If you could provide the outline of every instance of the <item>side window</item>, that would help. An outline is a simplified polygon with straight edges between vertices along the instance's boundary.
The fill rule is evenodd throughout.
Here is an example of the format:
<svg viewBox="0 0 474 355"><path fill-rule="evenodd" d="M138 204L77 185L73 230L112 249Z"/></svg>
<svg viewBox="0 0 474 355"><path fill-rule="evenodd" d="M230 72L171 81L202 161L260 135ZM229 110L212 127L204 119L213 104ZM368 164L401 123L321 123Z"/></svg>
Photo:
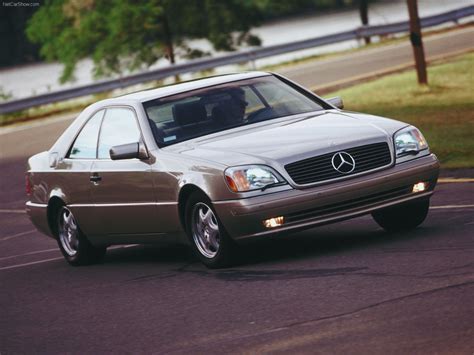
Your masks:
<svg viewBox="0 0 474 355"><path fill-rule="evenodd" d="M68 157L72 159L96 159L97 143L98 137L100 124L105 110L101 110L92 116L83 128L77 137L71 149Z"/></svg>
<svg viewBox="0 0 474 355"><path fill-rule="evenodd" d="M110 158L109 151L111 147L118 145L140 142L140 133L135 116L132 110L124 108L110 108L106 110L101 129L99 138L98 157L100 159L105 159Z"/></svg>

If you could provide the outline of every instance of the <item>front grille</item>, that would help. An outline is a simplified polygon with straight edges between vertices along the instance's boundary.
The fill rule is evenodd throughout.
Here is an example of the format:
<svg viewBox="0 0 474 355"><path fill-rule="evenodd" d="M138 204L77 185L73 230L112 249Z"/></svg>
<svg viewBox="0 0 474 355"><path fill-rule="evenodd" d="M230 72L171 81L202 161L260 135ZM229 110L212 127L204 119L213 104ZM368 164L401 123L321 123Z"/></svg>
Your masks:
<svg viewBox="0 0 474 355"><path fill-rule="evenodd" d="M290 223L312 218L320 217L359 208L369 207L393 199L411 195L413 185L409 185L365 196L356 199L352 199L340 202L305 210L292 213L285 216L285 223Z"/></svg>
<svg viewBox="0 0 474 355"><path fill-rule="evenodd" d="M332 164L332 157L337 153L342 151L337 151L295 162L285 165L285 169L296 184L307 184L348 176L378 168L385 166L391 163L392 159L389 147L386 142L381 142L347 149L343 151L351 155L355 162L355 167L353 171L345 174L335 170Z"/></svg>

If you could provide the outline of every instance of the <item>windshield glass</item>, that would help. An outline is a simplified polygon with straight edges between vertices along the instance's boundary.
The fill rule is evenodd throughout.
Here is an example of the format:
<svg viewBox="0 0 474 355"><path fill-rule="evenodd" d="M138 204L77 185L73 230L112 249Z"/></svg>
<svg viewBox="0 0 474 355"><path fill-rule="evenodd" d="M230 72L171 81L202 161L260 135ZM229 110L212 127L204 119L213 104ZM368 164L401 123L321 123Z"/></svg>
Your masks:
<svg viewBox="0 0 474 355"><path fill-rule="evenodd" d="M273 76L266 76L213 86L146 102L144 106L153 133L159 147L162 147L205 135L240 126L291 115L322 110L324 103L306 93L301 92Z"/></svg>

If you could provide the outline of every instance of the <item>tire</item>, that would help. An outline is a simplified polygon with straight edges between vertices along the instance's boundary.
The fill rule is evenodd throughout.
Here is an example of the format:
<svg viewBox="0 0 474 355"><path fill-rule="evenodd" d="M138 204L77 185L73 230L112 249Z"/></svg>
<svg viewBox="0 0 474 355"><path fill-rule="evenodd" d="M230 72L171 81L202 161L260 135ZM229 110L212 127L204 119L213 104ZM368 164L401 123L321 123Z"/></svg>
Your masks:
<svg viewBox="0 0 474 355"><path fill-rule="evenodd" d="M66 261L71 265L76 266L93 264L102 261L106 252L106 247L94 247L82 232L77 224L74 216L70 210L65 206L59 208L57 216L57 241L60 249Z"/></svg>
<svg viewBox="0 0 474 355"><path fill-rule="evenodd" d="M415 228L421 224L425 219L428 213L430 203L429 199L419 201L411 202L387 208L373 212L372 215L375 221L384 229L389 232L394 232L407 231Z"/></svg>
<svg viewBox="0 0 474 355"><path fill-rule="evenodd" d="M201 262L208 268L224 268L232 265L234 258L237 246L234 241L230 238L219 220L210 200L203 194L198 192L194 192L187 201L185 209L185 229L194 253Z"/></svg>

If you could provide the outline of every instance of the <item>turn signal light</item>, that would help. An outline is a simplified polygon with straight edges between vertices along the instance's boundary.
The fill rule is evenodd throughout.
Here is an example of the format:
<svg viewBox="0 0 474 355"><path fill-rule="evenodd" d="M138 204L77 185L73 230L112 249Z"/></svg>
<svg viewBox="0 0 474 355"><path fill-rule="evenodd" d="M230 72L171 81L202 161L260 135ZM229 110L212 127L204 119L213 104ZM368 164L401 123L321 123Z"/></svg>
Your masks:
<svg viewBox="0 0 474 355"><path fill-rule="evenodd" d="M415 193L426 191L428 187L428 183L423 182L419 182L413 185L413 187L412 192Z"/></svg>
<svg viewBox="0 0 474 355"><path fill-rule="evenodd" d="M274 228L283 225L284 221L284 217L282 216L277 216L279 217L274 217L263 221L264 226L267 228Z"/></svg>

